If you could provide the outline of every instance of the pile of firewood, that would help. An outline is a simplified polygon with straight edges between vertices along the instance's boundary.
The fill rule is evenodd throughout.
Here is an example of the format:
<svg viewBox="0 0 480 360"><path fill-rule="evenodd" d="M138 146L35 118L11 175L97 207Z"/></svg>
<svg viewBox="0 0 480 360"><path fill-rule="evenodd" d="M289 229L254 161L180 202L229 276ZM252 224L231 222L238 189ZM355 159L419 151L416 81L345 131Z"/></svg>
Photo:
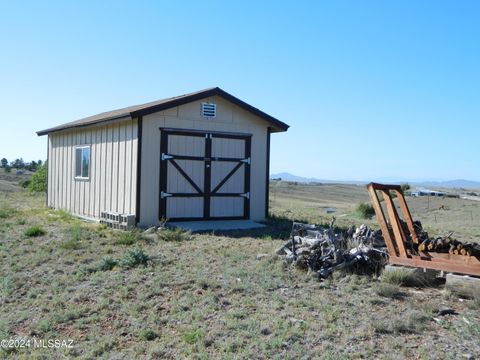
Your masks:
<svg viewBox="0 0 480 360"><path fill-rule="evenodd" d="M299 268L313 272L320 278L326 278L335 270L347 268L355 272L366 273L377 273L387 262L387 253L384 241L380 231L373 230L362 224L359 228L353 227L343 233L334 233L334 219L328 228L314 225L293 223L290 240L277 250L277 254L282 257L287 264L291 264Z"/></svg>
<svg viewBox="0 0 480 360"><path fill-rule="evenodd" d="M438 237L424 240L418 247L419 252L429 252L448 253L457 255L480 256L480 244L463 243L455 239L451 238L451 234L443 237Z"/></svg>
<svg viewBox="0 0 480 360"><path fill-rule="evenodd" d="M418 250L420 252L427 252L448 253L457 255L480 256L480 244L465 243L453 238L453 232L450 233L444 236L438 236L433 238L429 237L428 233L424 230L420 221L414 221L414 227L419 241Z"/></svg>

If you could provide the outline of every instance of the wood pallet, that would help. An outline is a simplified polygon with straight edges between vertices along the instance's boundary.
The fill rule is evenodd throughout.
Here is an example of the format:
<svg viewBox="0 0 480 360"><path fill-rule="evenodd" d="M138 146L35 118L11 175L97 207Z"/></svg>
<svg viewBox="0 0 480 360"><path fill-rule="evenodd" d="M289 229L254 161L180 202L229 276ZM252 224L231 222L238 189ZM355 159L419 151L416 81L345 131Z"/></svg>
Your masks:
<svg viewBox="0 0 480 360"><path fill-rule="evenodd" d="M480 260L475 256L464 255L423 251L418 251L419 240L415 230L411 214L400 186L396 185L387 185L375 183L369 183L367 187L382 233L384 237L389 255L389 263L392 264L432 269L469 275L480 276ZM401 219L394 202L392 194L396 195L401 212L402 219L406 224L406 229L402 226ZM379 199L379 194L381 194L384 202L385 212Z"/></svg>

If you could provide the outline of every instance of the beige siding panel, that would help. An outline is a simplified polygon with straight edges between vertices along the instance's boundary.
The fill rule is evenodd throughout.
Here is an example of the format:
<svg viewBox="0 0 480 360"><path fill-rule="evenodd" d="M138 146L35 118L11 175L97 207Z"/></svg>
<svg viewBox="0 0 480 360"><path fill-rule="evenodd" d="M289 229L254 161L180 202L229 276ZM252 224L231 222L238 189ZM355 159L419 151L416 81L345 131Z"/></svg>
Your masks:
<svg viewBox="0 0 480 360"><path fill-rule="evenodd" d="M60 209L62 208L63 194L63 180L62 171L63 163L62 165L63 159L62 148L63 138L65 137L59 136L57 139L57 145L56 149L57 153L57 163L58 169L57 167L58 173L58 208Z"/></svg>
<svg viewBox="0 0 480 360"><path fill-rule="evenodd" d="M55 136L54 147L55 169L55 183L54 181L55 187L55 198L56 208L60 208L60 194L61 190L60 185L61 187L60 177L61 179L60 172L60 153L59 148L60 138L59 136Z"/></svg>
<svg viewBox="0 0 480 360"><path fill-rule="evenodd" d="M106 183L105 192L106 200L105 211L112 211L112 189L113 185L112 181L113 177L112 173L113 171L113 145L114 127L110 125L107 129L106 157Z"/></svg>
<svg viewBox="0 0 480 360"><path fill-rule="evenodd" d="M215 136L212 140L212 157L218 157L239 158L243 158L245 153L245 140L241 139L216 138Z"/></svg>
<svg viewBox="0 0 480 360"><path fill-rule="evenodd" d="M51 191L52 206L56 207L56 203L57 195L56 197L57 187L58 189L56 182L57 184L56 170L57 172L56 161L57 163L56 154L56 144L57 138L56 136L52 136L52 143L51 141L52 147L51 151L52 155L51 161L52 163L52 193Z"/></svg>
<svg viewBox="0 0 480 360"><path fill-rule="evenodd" d="M69 134L66 134L62 137L64 137L65 143L65 165L63 175L65 179L65 184L64 188L65 194L65 210L68 211L70 210L70 177L70 173L69 169L71 161L70 160L71 147L70 146L70 138Z"/></svg>
<svg viewBox="0 0 480 360"><path fill-rule="evenodd" d="M96 158L97 148L97 129L92 129L91 134L91 140L90 145L91 143L90 158L90 184L89 207L89 212L90 216L95 217L96 215L96 186L98 181L97 178L98 174L97 169L96 163L97 164Z"/></svg>
<svg viewBox="0 0 480 360"><path fill-rule="evenodd" d="M111 210L115 212L119 212L118 207L119 197L118 199L119 193L118 191L119 181L118 177L119 173L119 126L115 125L113 129L113 135L112 139L113 143L112 164L112 175L111 198L112 196L111 203Z"/></svg>
<svg viewBox="0 0 480 360"><path fill-rule="evenodd" d="M144 116L143 121L141 192L140 201L140 223L145 225L158 223L159 207L159 184L160 134L159 128L170 128L240 133L252 135L251 148L251 161L250 218L254 220L263 220L265 213L265 179L266 173L267 131L269 124L260 118L219 97L216 96L160 112ZM233 213L239 213L242 208L241 204L242 198L223 200L212 199L212 205L216 214L219 214L230 205ZM200 110L202 102L213 102L217 104L217 116L212 119L202 118ZM232 144L229 150L235 155L239 150ZM176 207L182 206L177 202Z"/></svg>
<svg viewBox="0 0 480 360"><path fill-rule="evenodd" d="M48 163L49 161L48 170L49 192L48 199L49 197L49 204L50 208L55 206L54 197L55 186L54 185L54 172L55 168L54 163L55 163L54 152L54 135L49 135L49 154Z"/></svg>
<svg viewBox="0 0 480 360"><path fill-rule="evenodd" d="M220 193L240 193L244 192L244 182L245 166L243 165L238 169L237 169L233 175L222 185L218 191ZM212 186L212 190L216 188L219 184L230 172L238 163L215 161L217 162L212 162L211 172Z"/></svg>
<svg viewBox="0 0 480 360"><path fill-rule="evenodd" d="M73 183L74 187L73 200L74 198L74 213L76 214L80 214L80 198L81 200L80 193L81 190L80 185L80 181L76 180L75 177L76 162L75 153L75 148L79 143L80 145L80 133L76 132L78 133L74 133L74 137L73 156L72 160L73 162L73 168L74 172L73 173L74 179Z"/></svg>
<svg viewBox="0 0 480 360"><path fill-rule="evenodd" d="M205 138L201 137L197 137L181 135L170 135L168 143L168 153L172 155L197 156L204 156L205 150Z"/></svg>
<svg viewBox="0 0 480 360"><path fill-rule="evenodd" d="M100 192L101 176L102 178L101 167L101 129L97 128L95 131L95 138L94 147L92 168L96 169L95 170L95 177L92 179L94 183L94 192L93 199L95 199L93 202L93 216L98 218L100 215L100 198L101 200Z"/></svg>
<svg viewBox="0 0 480 360"><path fill-rule="evenodd" d="M120 129L119 154L119 197L118 195L119 203L119 213L124 214L128 212L125 209L125 203L126 203L125 199L127 195L126 180L126 173L125 175L126 167L126 132L127 128L123 125Z"/></svg>
<svg viewBox="0 0 480 360"><path fill-rule="evenodd" d="M82 180L77 182L80 189L79 196L79 213L85 215L86 215L85 208L85 185L86 181ZM79 133L79 145L84 145L85 138L85 134L86 133L83 132Z"/></svg>
<svg viewBox="0 0 480 360"><path fill-rule="evenodd" d="M54 155L55 155L54 149L55 143L55 138L54 134L49 136L50 140L50 148L49 153L50 151L49 160L49 174L50 182L49 197L50 205L51 207L55 207L55 193L56 189L55 182L56 181L55 174L55 162L56 160Z"/></svg>
<svg viewBox="0 0 480 360"><path fill-rule="evenodd" d="M63 145L62 148L62 177L63 181L62 192L62 209L67 211L68 207L68 189L67 191L68 183L67 171L68 163L68 137L64 136L62 136Z"/></svg>
<svg viewBox="0 0 480 360"><path fill-rule="evenodd" d="M50 134L47 137L47 144L48 142L47 149L47 161L48 159L47 168L47 206L50 207L51 205L51 195L52 187L51 183L52 177L52 170L51 161L52 157L51 152L52 147L51 142L52 138Z"/></svg>
<svg viewBox="0 0 480 360"><path fill-rule="evenodd" d="M167 192L182 193L195 193L197 192L194 188L183 176L169 161L168 166L167 188ZM185 164L187 161L184 160L177 160L178 165L182 168L189 177L193 180L198 187L203 188L203 175L202 175L202 179L199 174L204 174L203 173L203 163L199 162L195 162L197 166L194 172L186 170ZM188 161L190 164L194 161Z"/></svg>
<svg viewBox="0 0 480 360"><path fill-rule="evenodd" d="M125 179L124 186L124 213L131 213L130 203L131 205L131 173L128 172L128 166L131 166L131 145L132 129L133 125L131 120L128 127L125 132L125 164L124 175Z"/></svg>
<svg viewBox="0 0 480 360"><path fill-rule="evenodd" d="M135 214L136 188L136 180L137 128L136 121L127 120L114 125L94 127L61 132L49 135L48 168L48 205L57 209L65 209L75 214L95 218L99 217L101 211L119 211L123 213ZM75 180L75 148L79 145L90 145L90 172L88 180Z"/></svg>
<svg viewBox="0 0 480 360"><path fill-rule="evenodd" d="M132 123L132 130L131 153L131 167L132 171L130 173L131 178L130 183L131 181L130 190L130 207L129 214L135 214L136 212L137 178L137 167L138 145L138 120L134 120Z"/></svg>
<svg viewBox="0 0 480 360"><path fill-rule="evenodd" d="M108 162L108 154L107 150L108 146L108 128L104 126L101 130L102 134L101 153L101 161L102 171L100 179L101 184L100 185L100 212L107 211L107 192Z"/></svg>
<svg viewBox="0 0 480 360"><path fill-rule="evenodd" d="M82 213L87 215L88 216L89 215L88 210L89 212L89 189L90 181L82 181L83 191L83 208ZM86 133L87 132L83 133L83 141L82 145L86 145L89 144L89 138L90 132Z"/></svg>
<svg viewBox="0 0 480 360"><path fill-rule="evenodd" d="M63 140L63 160L62 175L63 181L64 183L62 188L63 192L63 196L62 209L64 210L68 210L68 184L69 186L68 179L68 168L69 164L68 155L68 137L66 136L62 136Z"/></svg>
<svg viewBox="0 0 480 360"><path fill-rule="evenodd" d="M165 123L163 115L152 120L151 115L143 117L142 142L141 180L140 211L140 224L154 224L158 223L159 190L159 173L160 151L160 134L159 127L165 127Z"/></svg>
<svg viewBox="0 0 480 360"><path fill-rule="evenodd" d="M210 208L212 218L213 217L234 217L243 216L243 209L244 199L240 197L211 197Z"/></svg>
<svg viewBox="0 0 480 360"><path fill-rule="evenodd" d="M172 218L177 217L185 217L199 218L203 217L203 198L167 198L167 216Z"/></svg>
<svg viewBox="0 0 480 360"><path fill-rule="evenodd" d="M69 157L70 164L69 168L70 174L69 173L70 193L69 198L70 204L69 211L73 213L75 213L75 190L74 169L74 159L75 155L74 151L74 147L76 135L73 133L69 133L68 138L69 136L70 152L70 159Z"/></svg>

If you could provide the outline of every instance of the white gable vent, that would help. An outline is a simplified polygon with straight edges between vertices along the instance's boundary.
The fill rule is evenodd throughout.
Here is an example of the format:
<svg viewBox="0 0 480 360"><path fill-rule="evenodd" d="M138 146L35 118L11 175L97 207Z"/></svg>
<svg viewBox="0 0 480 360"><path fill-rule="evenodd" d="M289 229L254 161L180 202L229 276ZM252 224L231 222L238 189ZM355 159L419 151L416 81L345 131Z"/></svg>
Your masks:
<svg viewBox="0 0 480 360"><path fill-rule="evenodd" d="M202 103L202 116L205 117L211 118L216 116L216 104L210 103Z"/></svg>

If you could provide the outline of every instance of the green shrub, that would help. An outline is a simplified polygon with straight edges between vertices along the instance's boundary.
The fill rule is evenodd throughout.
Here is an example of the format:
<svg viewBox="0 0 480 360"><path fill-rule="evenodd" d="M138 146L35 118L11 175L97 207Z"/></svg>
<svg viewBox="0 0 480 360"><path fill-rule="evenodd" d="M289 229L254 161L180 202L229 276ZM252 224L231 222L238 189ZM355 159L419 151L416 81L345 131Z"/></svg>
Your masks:
<svg viewBox="0 0 480 360"><path fill-rule="evenodd" d="M60 220L66 222L71 222L75 220L75 217L71 214L68 212L64 210L56 210L54 213L58 220Z"/></svg>
<svg viewBox="0 0 480 360"><path fill-rule="evenodd" d="M41 227L37 225L30 227L25 230L24 235L28 236L29 237L36 237L41 236L46 234L45 230Z"/></svg>
<svg viewBox="0 0 480 360"><path fill-rule="evenodd" d="M151 341L158 337L157 336L157 335L153 330L147 329L141 331L140 336L141 339L147 341Z"/></svg>
<svg viewBox="0 0 480 360"><path fill-rule="evenodd" d="M38 331L42 333L46 333L52 330L52 328L50 324L47 320L41 320L37 325L37 327Z"/></svg>
<svg viewBox="0 0 480 360"><path fill-rule="evenodd" d="M370 219L376 214L372 205L368 203L360 203L357 207L355 211L357 215L358 216L363 219Z"/></svg>
<svg viewBox="0 0 480 360"><path fill-rule="evenodd" d="M0 219L4 219L9 218L13 216L14 216L17 211L13 209L9 208L0 208Z"/></svg>
<svg viewBox="0 0 480 360"><path fill-rule="evenodd" d="M204 336L204 334L202 330L201 329L197 329L195 330L188 331L182 335L185 342L192 345L202 340Z"/></svg>
<svg viewBox="0 0 480 360"><path fill-rule="evenodd" d="M390 269L382 273L381 280L382 282L395 285L408 286L425 286L432 285L433 281L429 281L427 277L415 274L415 272L410 269L399 268L397 269Z"/></svg>
<svg viewBox="0 0 480 360"><path fill-rule="evenodd" d="M81 248L79 247L81 247L79 242L74 240L75 239L68 239L60 243L60 248L66 250L76 250Z"/></svg>
<svg viewBox="0 0 480 360"><path fill-rule="evenodd" d="M400 316L396 315L392 318L380 319L374 320L372 325L376 333L387 334L402 334L421 333L427 327L429 322L431 321L431 317L423 312L415 310L410 310L406 316Z"/></svg>
<svg viewBox="0 0 480 360"><path fill-rule="evenodd" d="M404 183L400 185L402 193L405 194L405 192L411 189L411 188L410 184L406 183Z"/></svg>
<svg viewBox="0 0 480 360"><path fill-rule="evenodd" d="M126 232L121 232L119 236L115 239L115 244L122 245L132 245L136 243L142 239L142 238L141 234L137 231L130 231Z"/></svg>
<svg viewBox="0 0 480 360"><path fill-rule="evenodd" d="M98 266L98 270L103 271L109 271L113 269L118 263L118 261L117 260L112 258L113 257L106 256L101 259Z"/></svg>
<svg viewBox="0 0 480 360"><path fill-rule="evenodd" d="M29 185L28 186L29 191L34 192L45 192L47 188L47 167L46 162L45 164L39 167L32 177Z"/></svg>
<svg viewBox="0 0 480 360"><path fill-rule="evenodd" d="M403 294L399 286L387 283L380 283L374 288L377 295L390 298L400 298L404 295Z"/></svg>
<svg viewBox="0 0 480 360"><path fill-rule="evenodd" d="M147 266L150 259L148 255L144 253L142 249L138 248L137 249L129 250L122 260L121 263L124 267L131 268L133 268L141 265L146 266Z"/></svg>
<svg viewBox="0 0 480 360"><path fill-rule="evenodd" d="M171 228L163 228L157 232L158 236L159 239L165 241L176 241L178 242L191 240L192 237L191 232L185 230L181 228L176 227L176 228L169 229Z"/></svg>
<svg viewBox="0 0 480 360"><path fill-rule="evenodd" d="M410 275L411 272L405 269L400 268L398 269L393 269L386 271L383 272L381 277L381 281L387 283L395 285L404 285L410 281L411 273Z"/></svg>
<svg viewBox="0 0 480 360"><path fill-rule="evenodd" d="M31 182L31 180L30 179L26 179L19 182L19 183L22 188L28 188Z"/></svg>
<svg viewBox="0 0 480 360"><path fill-rule="evenodd" d="M82 237L83 233L82 228L78 225L74 225L67 230L67 233L68 239L64 240L60 245L60 248L67 250L74 250L79 249L81 244L80 244Z"/></svg>

